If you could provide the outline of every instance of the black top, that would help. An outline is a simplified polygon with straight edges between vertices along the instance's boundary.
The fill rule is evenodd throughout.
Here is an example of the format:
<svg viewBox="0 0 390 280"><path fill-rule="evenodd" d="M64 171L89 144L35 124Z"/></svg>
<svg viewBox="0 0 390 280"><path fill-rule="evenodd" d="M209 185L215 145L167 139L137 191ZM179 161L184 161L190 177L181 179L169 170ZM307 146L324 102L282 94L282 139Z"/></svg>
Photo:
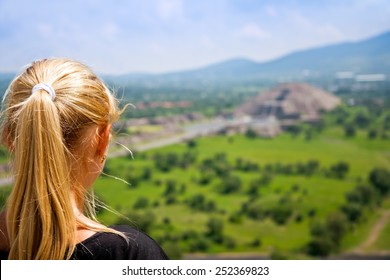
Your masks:
<svg viewBox="0 0 390 280"><path fill-rule="evenodd" d="M169 258L162 249L152 238L145 234L128 226L121 225L123 226L113 226L112 228L123 233L128 237L128 242L121 236L114 233L98 232L94 234L80 243L77 244L74 252L71 257L72 260L164 260ZM0 259L8 259L8 252L0 251Z"/></svg>

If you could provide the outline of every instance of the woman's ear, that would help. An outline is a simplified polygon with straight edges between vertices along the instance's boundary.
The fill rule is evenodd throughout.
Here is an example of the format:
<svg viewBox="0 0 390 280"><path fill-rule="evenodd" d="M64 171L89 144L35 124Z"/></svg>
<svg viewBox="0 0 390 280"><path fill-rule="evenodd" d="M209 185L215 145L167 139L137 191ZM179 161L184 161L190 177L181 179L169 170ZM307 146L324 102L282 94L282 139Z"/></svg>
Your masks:
<svg viewBox="0 0 390 280"><path fill-rule="evenodd" d="M99 131L97 149L97 155L100 157L104 157L107 150L110 138L112 125L110 124L107 125L103 126L97 131Z"/></svg>

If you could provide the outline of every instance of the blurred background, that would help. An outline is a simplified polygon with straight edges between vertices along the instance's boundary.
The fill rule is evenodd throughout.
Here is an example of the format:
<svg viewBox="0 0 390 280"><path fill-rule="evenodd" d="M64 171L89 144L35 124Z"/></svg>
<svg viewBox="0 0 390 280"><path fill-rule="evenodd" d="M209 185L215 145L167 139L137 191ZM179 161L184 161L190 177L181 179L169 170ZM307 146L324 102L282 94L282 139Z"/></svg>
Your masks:
<svg viewBox="0 0 390 280"><path fill-rule="evenodd" d="M13 77L29 62L48 57L69 57L85 63L101 76L121 100L121 105L132 103L135 107L126 110L115 127L115 135L104 172L95 185L96 197L114 210L98 207L99 218L107 225L128 223L146 232L159 242L172 259L390 259L390 6L385 0L307 1L278 1L232 0L200 1L175 0L123 1L116 0L26 1L0 0L0 90L3 95ZM8 154L4 146L0 148L0 204L2 208L12 185Z"/></svg>

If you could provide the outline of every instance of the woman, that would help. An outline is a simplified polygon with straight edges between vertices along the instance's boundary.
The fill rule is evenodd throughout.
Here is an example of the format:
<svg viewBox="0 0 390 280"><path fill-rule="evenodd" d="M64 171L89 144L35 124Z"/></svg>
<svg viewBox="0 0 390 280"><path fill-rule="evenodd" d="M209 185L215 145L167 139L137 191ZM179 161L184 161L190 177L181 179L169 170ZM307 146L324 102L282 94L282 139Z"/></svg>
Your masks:
<svg viewBox="0 0 390 280"><path fill-rule="evenodd" d="M101 172L105 162L112 124L120 116L116 100L101 80L86 66L78 62L67 59L45 59L34 63L12 81L3 99L2 128L2 140L12 154L14 173L14 185L8 199L5 211L1 214L0 231L0 249L2 258L17 259L167 259L165 253L150 237L127 226L107 227L96 221L91 201L86 198L90 187Z"/></svg>

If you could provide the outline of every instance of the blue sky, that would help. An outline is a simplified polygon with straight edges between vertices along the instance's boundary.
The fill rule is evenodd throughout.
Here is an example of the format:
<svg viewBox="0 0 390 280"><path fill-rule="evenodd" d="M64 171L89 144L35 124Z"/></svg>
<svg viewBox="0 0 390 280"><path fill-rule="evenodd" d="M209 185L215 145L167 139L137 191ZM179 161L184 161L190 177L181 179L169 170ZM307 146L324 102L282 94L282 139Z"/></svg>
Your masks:
<svg viewBox="0 0 390 280"><path fill-rule="evenodd" d="M276 58L294 51L346 41L354 41L364 39L390 30L390 5L388 0L318 0L314 1L284 0L141 0L69 0L65 1L45 0L26 1L16 0L0 0L0 72L18 71L21 67L37 59L56 56L73 58L88 64L98 73L117 74L139 72L157 73L191 69L233 58L242 57L261 62Z"/></svg>

